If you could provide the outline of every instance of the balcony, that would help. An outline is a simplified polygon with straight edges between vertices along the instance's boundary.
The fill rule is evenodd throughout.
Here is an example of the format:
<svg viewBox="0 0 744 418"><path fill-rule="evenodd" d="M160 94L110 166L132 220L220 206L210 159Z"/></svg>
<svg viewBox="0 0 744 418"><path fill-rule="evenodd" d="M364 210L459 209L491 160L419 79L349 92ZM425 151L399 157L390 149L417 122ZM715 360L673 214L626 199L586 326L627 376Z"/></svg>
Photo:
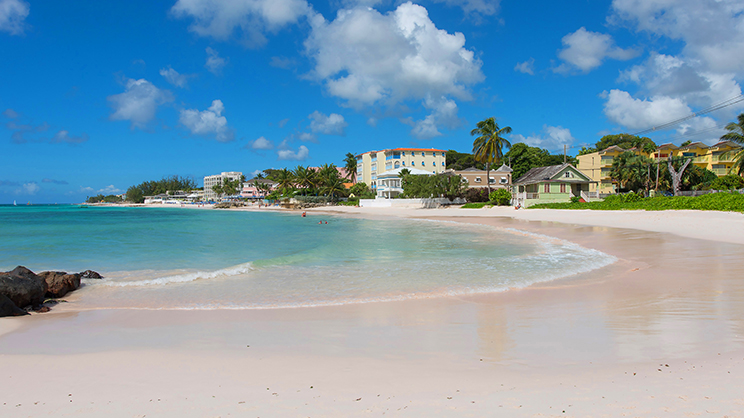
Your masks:
<svg viewBox="0 0 744 418"><path fill-rule="evenodd" d="M713 168L710 170L718 176L723 176L727 174L729 170L726 168Z"/></svg>
<svg viewBox="0 0 744 418"><path fill-rule="evenodd" d="M712 155L712 162L717 163L730 163L734 162L734 158L736 154L735 152L730 152L732 153L725 153L716 155L716 154Z"/></svg>
<svg viewBox="0 0 744 418"><path fill-rule="evenodd" d="M600 163L601 166L610 166L613 164L614 158L615 157L602 157Z"/></svg>

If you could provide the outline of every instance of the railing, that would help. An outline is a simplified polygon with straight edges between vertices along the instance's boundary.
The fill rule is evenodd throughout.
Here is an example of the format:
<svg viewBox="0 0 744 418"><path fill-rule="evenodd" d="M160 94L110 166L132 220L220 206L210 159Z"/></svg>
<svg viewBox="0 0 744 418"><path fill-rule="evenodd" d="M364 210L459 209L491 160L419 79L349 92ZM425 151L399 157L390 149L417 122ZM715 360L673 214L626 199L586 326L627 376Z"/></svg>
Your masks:
<svg viewBox="0 0 744 418"><path fill-rule="evenodd" d="M698 156L694 157L692 162L695 163L707 163L708 161L708 156L706 155L702 155L704 156Z"/></svg>
<svg viewBox="0 0 744 418"><path fill-rule="evenodd" d="M602 165L612 165L613 161L614 161L614 157L602 157L600 163Z"/></svg>
<svg viewBox="0 0 744 418"><path fill-rule="evenodd" d="M539 193L533 193L527 192L524 194L526 199L539 199Z"/></svg>
<svg viewBox="0 0 744 418"><path fill-rule="evenodd" d="M726 175L728 172L729 171L725 168L714 168L710 170L717 175L720 176Z"/></svg>
<svg viewBox="0 0 744 418"><path fill-rule="evenodd" d="M732 154L728 154L713 155L712 157L712 161L715 162L721 162L728 163L733 162L734 158L733 152Z"/></svg>

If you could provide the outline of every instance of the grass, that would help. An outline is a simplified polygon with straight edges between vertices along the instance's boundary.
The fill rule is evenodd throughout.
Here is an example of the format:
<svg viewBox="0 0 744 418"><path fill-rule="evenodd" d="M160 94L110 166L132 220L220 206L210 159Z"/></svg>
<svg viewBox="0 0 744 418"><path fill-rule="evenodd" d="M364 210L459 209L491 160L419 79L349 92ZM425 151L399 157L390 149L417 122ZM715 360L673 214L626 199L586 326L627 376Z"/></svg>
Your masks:
<svg viewBox="0 0 744 418"><path fill-rule="evenodd" d="M674 210L699 210L744 212L744 195L736 193L728 193L722 192L693 197L680 196L676 197L664 197L642 198L635 201L625 201L619 196L610 196L603 201L580 203L553 203L533 205L528 209L580 209L603 210L644 210L651 211Z"/></svg>
<svg viewBox="0 0 744 418"><path fill-rule="evenodd" d="M482 208L487 205L493 205L489 202L470 202L472 203L467 203L462 206L462 208L467 209L478 209Z"/></svg>

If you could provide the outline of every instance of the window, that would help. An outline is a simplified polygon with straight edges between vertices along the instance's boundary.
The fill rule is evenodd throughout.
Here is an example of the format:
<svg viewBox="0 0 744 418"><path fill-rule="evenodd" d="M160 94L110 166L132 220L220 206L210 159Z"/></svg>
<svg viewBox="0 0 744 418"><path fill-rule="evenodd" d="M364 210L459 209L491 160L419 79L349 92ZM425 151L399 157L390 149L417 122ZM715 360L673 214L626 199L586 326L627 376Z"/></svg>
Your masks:
<svg viewBox="0 0 744 418"><path fill-rule="evenodd" d="M445 162L441 162L441 166L445 166Z"/></svg>
<svg viewBox="0 0 744 418"><path fill-rule="evenodd" d="M436 157L436 152L432 152L432 156Z"/></svg>
<svg viewBox="0 0 744 418"><path fill-rule="evenodd" d="M406 165L404 160L402 163L401 161L401 165L404 166Z"/></svg>
<svg viewBox="0 0 744 418"><path fill-rule="evenodd" d="M566 185L567 184L564 183L560 184L560 193L566 193Z"/></svg>
<svg viewBox="0 0 744 418"><path fill-rule="evenodd" d="M568 172L565 172L564 177L567 178L572 178L573 176L573 175L570 171L566 171Z"/></svg>
<svg viewBox="0 0 744 418"><path fill-rule="evenodd" d="M476 183L480 183L482 181L481 177L476 177L475 180Z"/></svg>
<svg viewBox="0 0 744 418"><path fill-rule="evenodd" d="M415 161L412 161L411 164L411 166L415 166Z"/></svg>
<svg viewBox="0 0 744 418"><path fill-rule="evenodd" d="M544 193L550 193L550 184L546 183L545 185L544 183Z"/></svg>
<svg viewBox="0 0 744 418"><path fill-rule="evenodd" d="M500 180L500 184L507 184L508 182L508 181L507 177L501 177Z"/></svg>
<svg viewBox="0 0 744 418"><path fill-rule="evenodd" d="M406 154L404 150L401 154L403 156L407 155Z"/></svg>
<svg viewBox="0 0 744 418"><path fill-rule="evenodd" d="M432 162L432 165L435 166L436 166L436 162Z"/></svg>
<svg viewBox="0 0 744 418"><path fill-rule="evenodd" d="M493 177L489 177L489 184L495 184L495 178Z"/></svg>

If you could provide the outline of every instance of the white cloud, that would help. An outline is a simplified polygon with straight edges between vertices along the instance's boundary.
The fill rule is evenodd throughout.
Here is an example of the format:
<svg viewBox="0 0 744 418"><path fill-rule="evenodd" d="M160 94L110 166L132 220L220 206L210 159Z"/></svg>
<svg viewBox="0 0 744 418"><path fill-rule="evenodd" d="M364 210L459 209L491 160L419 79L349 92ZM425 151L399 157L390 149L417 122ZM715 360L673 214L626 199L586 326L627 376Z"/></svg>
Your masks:
<svg viewBox="0 0 744 418"><path fill-rule="evenodd" d="M565 62L553 70L556 72L565 73L577 69L585 73L590 71L599 66L605 58L610 58L618 60L627 60L638 56L639 51L632 49L623 49L614 45L614 41L610 35L587 31L583 26L580 29L563 37L562 41L564 48L558 52L558 57Z"/></svg>
<svg viewBox="0 0 744 418"><path fill-rule="evenodd" d="M31 182L27 183L22 184L22 192L26 194L33 195L37 193L40 189L40 186L35 182Z"/></svg>
<svg viewBox="0 0 744 418"><path fill-rule="evenodd" d="M267 150L275 148L273 142L269 140L262 136L255 140L250 143L250 147L253 149L258 150Z"/></svg>
<svg viewBox="0 0 744 418"><path fill-rule="evenodd" d="M224 106L221 100L214 100L211 105L207 110L201 111L197 109L185 109L180 111L179 123L189 129L192 134L210 137L214 137L217 141L224 142L228 142L234 140L234 132L228 126L226 117L221 115L224 110Z"/></svg>
<svg viewBox="0 0 744 418"><path fill-rule="evenodd" d="M309 151L307 147L301 144L297 151L290 149L282 149L277 151L278 159L281 160L290 160L303 161L307 159L309 155Z"/></svg>
<svg viewBox="0 0 744 418"><path fill-rule="evenodd" d="M309 128L314 133L321 133L329 135L334 135L345 136L345 129L348 125L343 116L339 114L333 113L327 116L317 111L315 111L308 116L311 120Z"/></svg>
<svg viewBox="0 0 744 418"><path fill-rule="evenodd" d="M512 143L521 142L531 146L552 150L562 149L563 145L571 145L575 140L569 129L558 126L552 126L544 125L541 134L536 135L534 134L526 137L520 134L516 134L511 137Z"/></svg>
<svg viewBox="0 0 744 418"><path fill-rule="evenodd" d="M440 126L454 128L460 125L461 121L458 116L458 108L455 102L444 97L437 99L427 98L424 103L424 107L430 110L430 114L423 119L414 123L411 131L411 135L419 139L430 139L442 135L438 128Z"/></svg>
<svg viewBox="0 0 744 418"><path fill-rule="evenodd" d="M218 40L227 40L237 31L247 47L262 47L266 42L265 32L275 32L286 26L297 22L312 11L306 0L179 0L171 9L172 14L180 18L191 18L195 21L190 26L191 31L203 37L211 37Z"/></svg>
<svg viewBox="0 0 744 418"><path fill-rule="evenodd" d="M472 51L465 48L465 36L460 33L451 34L437 28L429 18L427 11L424 7L407 2L398 6L396 10L384 15L373 9L357 8L339 11L334 21L327 21L318 14L311 19L312 32L305 44L307 53L316 62L311 76L322 82L330 94L346 101L349 106L359 109L371 106L396 106L407 100L424 101L429 97L445 97L463 100L471 100L470 86L483 81L482 64Z"/></svg>
<svg viewBox="0 0 744 418"><path fill-rule="evenodd" d="M205 64L205 68L209 71L216 75L220 75L222 70L227 64L227 60L219 56L218 52L210 47L207 47L206 50L208 56Z"/></svg>
<svg viewBox="0 0 744 418"><path fill-rule="evenodd" d="M297 135L297 138L304 142L312 142L317 143L317 137L315 134L307 132L302 132Z"/></svg>
<svg viewBox="0 0 744 418"><path fill-rule="evenodd" d="M684 42L683 55L692 59L700 60L704 69L719 72L741 71L744 66L744 20L741 15L744 11L744 2L736 0L613 0L612 5L613 14L608 19L615 24L630 23L640 32L646 32L656 36L663 36Z"/></svg>
<svg viewBox="0 0 744 418"><path fill-rule="evenodd" d="M53 143L58 143L79 144L88 141L89 137L85 132L79 136L70 136L68 130L60 130L53 136L50 142Z"/></svg>
<svg viewBox="0 0 744 418"><path fill-rule="evenodd" d="M130 120L132 130L136 127L141 129L145 128L148 122L152 120L155 116L158 106L173 101L173 95L167 90L159 89L147 80L143 79L137 80L131 79L127 79L124 93L110 96L107 99L114 111L110 116L110 120Z"/></svg>
<svg viewBox="0 0 744 418"><path fill-rule="evenodd" d="M665 96L656 96L647 100L635 99L627 91L612 89L606 96L606 101L604 107L604 113L611 121L629 129L638 130L646 129L672 121L692 114L691 110L682 99Z"/></svg>
<svg viewBox="0 0 744 418"><path fill-rule="evenodd" d="M25 18L29 15L30 7L28 3L22 0L0 0L0 32L7 32L13 35L19 35L23 34L26 25Z"/></svg>
<svg viewBox="0 0 744 418"><path fill-rule="evenodd" d="M288 123L290 119L288 118L287 118L280 120L278 123L279 128L282 128Z"/></svg>
<svg viewBox="0 0 744 418"><path fill-rule="evenodd" d="M122 190L117 188L113 185L110 185L98 190L98 193L107 194L117 194L122 192Z"/></svg>
<svg viewBox="0 0 744 418"><path fill-rule="evenodd" d="M491 16L497 14L500 8L500 0L432 0L436 3L443 3L449 6L460 7L467 16L479 23L485 19L485 16Z"/></svg>
<svg viewBox="0 0 744 418"><path fill-rule="evenodd" d="M17 112L10 108L7 108L2 114L7 118L11 119L15 119L19 117L20 116Z"/></svg>
<svg viewBox="0 0 744 418"><path fill-rule="evenodd" d="M531 75L534 75L534 58L530 58L529 60L519 63L514 67L514 70L523 73Z"/></svg>
<svg viewBox="0 0 744 418"><path fill-rule="evenodd" d="M187 87L188 79L194 76L193 75L181 74L169 66L166 70L166 68L160 69L159 74L165 78L169 83L177 87L183 88Z"/></svg>
<svg viewBox="0 0 744 418"><path fill-rule="evenodd" d="M273 56L270 61L270 65L277 68L285 69L289 69L295 66L296 64L295 60L285 57Z"/></svg>

